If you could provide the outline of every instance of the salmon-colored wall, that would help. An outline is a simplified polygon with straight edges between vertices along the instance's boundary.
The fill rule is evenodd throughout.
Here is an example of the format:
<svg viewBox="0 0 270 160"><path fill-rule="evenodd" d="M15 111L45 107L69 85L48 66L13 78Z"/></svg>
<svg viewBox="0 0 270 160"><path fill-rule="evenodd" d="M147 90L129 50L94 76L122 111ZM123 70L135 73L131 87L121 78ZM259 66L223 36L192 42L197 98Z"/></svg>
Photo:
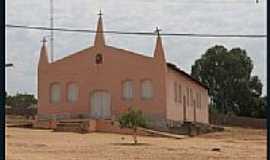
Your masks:
<svg viewBox="0 0 270 160"><path fill-rule="evenodd" d="M198 91L204 92L205 97L202 105L205 110L198 110L197 121L208 123L208 108L206 99L207 95L207 90L190 80L184 77L167 67L165 55L162 45L162 41L158 32L157 36L156 43L153 53L153 57L149 57L129 51L113 47L106 45L102 27L102 18L99 17L96 36L93 46L51 63L48 62L45 39L41 51L38 69L38 114L40 117L45 116L81 114L90 116L91 110L90 95L95 91L100 90L107 91L111 97L111 117L112 119L119 114L127 111L129 107L138 107L145 114L157 121L156 122L162 126L166 126L166 119L175 120L179 121L183 120L182 104L174 104L174 80L182 84L182 89L185 89L186 85L191 87ZM153 98L148 100L142 99L141 88L141 84L142 80L151 80L153 85ZM54 83L59 83L61 90L61 101L57 104L50 104L50 86ZM79 95L78 99L74 104L67 101L67 88L69 83L75 83L79 88ZM125 80L133 80L133 100L124 100L122 94L122 85ZM189 121L193 120L193 111L191 107L187 105L187 117ZM103 64L96 64L96 55L100 53L103 57Z"/></svg>
<svg viewBox="0 0 270 160"><path fill-rule="evenodd" d="M166 95L165 94L165 82L161 80L164 79L161 74L162 70L155 62L155 58L142 56L131 52L107 46L105 47L91 47L80 52L64 58L46 66L38 72L38 90L39 94L38 109L38 113L45 114L79 113L90 113L90 94L96 90L105 90L109 92L111 96L111 106L113 115L126 111L131 106L138 107L145 113L147 113L160 116L165 118ZM145 79L149 79L153 81L154 97L150 100L141 100L141 81ZM134 89L134 96L133 100L126 101L122 99L122 81L127 79L132 80ZM51 104L49 97L50 93L49 92L50 84L55 83L56 82L61 85L61 102L58 104ZM72 104L67 101L67 83L74 82L78 84L79 88L79 94L78 101ZM97 53L103 54L103 64L95 65L95 57Z"/></svg>
<svg viewBox="0 0 270 160"><path fill-rule="evenodd" d="M197 107L196 108L196 122L207 123L209 123L208 116L208 93L207 89L203 88L204 87L198 85L191 80L187 78L184 76L182 76L177 72L173 70L168 67L168 71L166 76L167 90L167 117L169 120L178 121L183 121L184 119L184 115L183 101L183 97L186 96L187 98L186 87L187 87L192 89L193 97L193 101L195 98L195 103L197 103L196 95L197 93L201 93L201 108ZM191 103L186 103L186 120L189 121L194 121L194 107L193 102ZM178 96L179 92L178 89L179 85L181 85L182 91L182 97L181 101L178 100ZM175 102L175 92L174 83L178 84L177 85L177 102Z"/></svg>

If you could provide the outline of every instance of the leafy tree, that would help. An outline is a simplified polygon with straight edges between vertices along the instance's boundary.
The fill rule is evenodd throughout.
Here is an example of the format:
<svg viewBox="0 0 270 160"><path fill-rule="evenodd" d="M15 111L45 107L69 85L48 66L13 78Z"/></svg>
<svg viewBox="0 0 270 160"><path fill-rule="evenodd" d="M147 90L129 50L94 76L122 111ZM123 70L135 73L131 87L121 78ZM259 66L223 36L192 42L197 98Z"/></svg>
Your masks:
<svg viewBox="0 0 270 160"><path fill-rule="evenodd" d="M146 120L143 115L142 113L143 112L139 110L134 108L130 108L128 112L124 113L119 117L118 122L120 123L120 127L123 128L129 128L133 130L134 132L133 136L134 144L136 144L138 143L137 136L137 131L138 127L145 127L146 125Z"/></svg>
<svg viewBox="0 0 270 160"><path fill-rule="evenodd" d="M200 81L209 87L209 95L211 99L211 105L219 112L227 114L228 113L234 113L241 116L254 116L254 114L260 105L262 105L261 100L262 89L263 85L257 76L251 76L253 65L251 58L247 56L247 54L245 50L238 48L234 48L229 51L224 46L220 46L216 45L206 51L206 53L202 55L200 59L196 60L194 65L192 67L192 76L196 79Z"/></svg>
<svg viewBox="0 0 270 160"><path fill-rule="evenodd" d="M14 96L13 96L6 94L6 105L11 106L11 109L6 113L10 114L21 115L28 116L32 116L36 114L37 112L37 108L32 108L31 106L35 104L37 104L37 99L33 96L35 95L27 94L21 94L19 93Z"/></svg>
<svg viewBox="0 0 270 160"><path fill-rule="evenodd" d="M16 108L20 107L18 108L26 108L34 104L37 104L37 99L33 96L35 95L27 94L21 94L19 93L14 96L11 96L7 95L6 100L6 104L12 107Z"/></svg>
<svg viewBox="0 0 270 160"><path fill-rule="evenodd" d="M253 113L252 114L253 117L260 118L266 118L266 113L267 101L267 97L265 97L267 96L263 97L257 100L256 103L258 103L258 104L254 106L256 107Z"/></svg>

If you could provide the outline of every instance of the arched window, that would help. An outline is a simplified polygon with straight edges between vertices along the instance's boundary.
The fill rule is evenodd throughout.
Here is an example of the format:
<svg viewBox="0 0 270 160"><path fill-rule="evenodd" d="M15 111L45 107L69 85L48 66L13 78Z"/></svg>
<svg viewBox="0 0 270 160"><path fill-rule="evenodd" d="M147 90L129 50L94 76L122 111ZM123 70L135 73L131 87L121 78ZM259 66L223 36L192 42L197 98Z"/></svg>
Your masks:
<svg viewBox="0 0 270 160"><path fill-rule="evenodd" d="M67 90L68 94L67 92L67 98L68 102L74 103L75 102L78 100L79 89L77 85L74 83L70 83L67 88L68 88Z"/></svg>
<svg viewBox="0 0 270 160"><path fill-rule="evenodd" d="M123 92L122 90L123 96L123 98L126 99L132 99L133 97L133 82L131 80L127 80L123 82L123 87L122 85Z"/></svg>
<svg viewBox="0 0 270 160"><path fill-rule="evenodd" d="M145 99L151 99L153 96L153 88L152 81L150 80L143 80L141 84L142 98Z"/></svg>
<svg viewBox="0 0 270 160"><path fill-rule="evenodd" d="M102 54L97 54L96 57L95 62L96 60L96 64L102 64L103 62L103 58Z"/></svg>
<svg viewBox="0 0 270 160"><path fill-rule="evenodd" d="M54 104L57 103L59 103L61 98L61 93L60 84L58 83L53 83L52 85L51 83L50 90L50 102Z"/></svg>

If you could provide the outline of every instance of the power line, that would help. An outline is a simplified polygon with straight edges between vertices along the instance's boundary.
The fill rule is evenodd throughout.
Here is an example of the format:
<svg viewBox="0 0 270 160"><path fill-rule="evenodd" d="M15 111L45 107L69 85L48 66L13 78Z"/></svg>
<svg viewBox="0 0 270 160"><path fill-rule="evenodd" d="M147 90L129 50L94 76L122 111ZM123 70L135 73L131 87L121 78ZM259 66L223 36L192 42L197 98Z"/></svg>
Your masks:
<svg viewBox="0 0 270 160"><path fill-rule="evenodd" d="M268 36L264 34L205 34L187 33L160 33L160 35L167 36L175 36L190 37L194 37L213 38L265 38ZM6 24L5 26L8 28L31 29L29 30L45 30L49 31L54 30L54 31L71 32L92 33L96 33L96 30L88 30L78 29L60 28L52 28L36 26L37 27L32 26L16 25ZM103 33L115 34L132 35L147 35L145 36L157 35L153 32L134 32L116 31L103 31Z"/></svg>

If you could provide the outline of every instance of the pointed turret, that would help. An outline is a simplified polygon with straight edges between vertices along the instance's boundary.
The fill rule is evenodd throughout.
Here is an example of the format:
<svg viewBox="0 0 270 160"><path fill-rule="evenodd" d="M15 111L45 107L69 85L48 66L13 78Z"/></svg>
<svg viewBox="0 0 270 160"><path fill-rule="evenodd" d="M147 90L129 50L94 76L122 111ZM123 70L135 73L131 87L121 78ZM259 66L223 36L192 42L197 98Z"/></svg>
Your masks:
<svg viewBox="0 0 270 160"><path fill-rule="evenodd" d="M46 42L47 42L45 38L45 36L42 41L42 43L43 43L41 48L39 62L38 67L40 68L44 67L49 64L47 53Z"/></svg>
<svg viewBox="0 0 270 160"><path fill-rule="evenodd" d="M165 56L162 44L162 40L159 31L160 33L160 30L157 26L156 31L157 35L156 44L154 52L154 59L158 61L158 62L163 64L163 63L165 64L166 63Z"/></svg>
<svg viewBox="0 0 270 160"><path fill-rule="evenodd" d="M99 14L98 13L99 17L97 26L95 39L94 44L94 46L105 46L105 40L103 30L103 28L102 15L101 10Z"/></svg>

